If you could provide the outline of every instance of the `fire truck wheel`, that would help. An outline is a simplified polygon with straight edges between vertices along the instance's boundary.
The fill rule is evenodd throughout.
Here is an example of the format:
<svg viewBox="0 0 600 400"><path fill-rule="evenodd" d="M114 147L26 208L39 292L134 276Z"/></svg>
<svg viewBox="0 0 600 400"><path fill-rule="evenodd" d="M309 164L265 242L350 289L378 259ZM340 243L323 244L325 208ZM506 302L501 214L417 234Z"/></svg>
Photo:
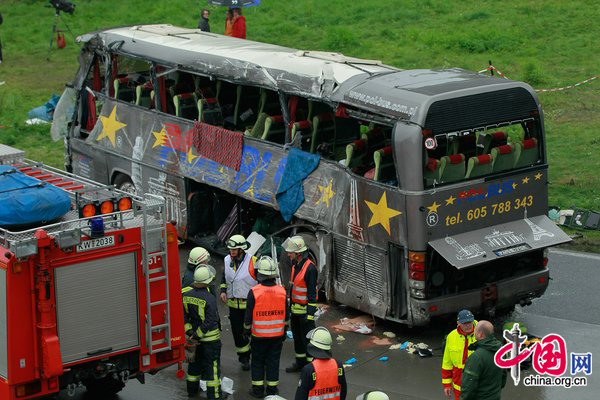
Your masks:
<svg viewBox="0 0 600 400"><path fill-rule="evenodd" d="M111 397L122 390L125 385L120 379L116 378L116 379L111 375L110 375L100 379L92 379L88 380L84 383L88 392L95 398L100 399L105 399Z"/></svg>
<svg viewBox="0 0 600 400"><path fill-rule="evenodd" d="M134 194L136 193L136 189L132 181L127 175L120 173L115 177L114 184L114 185L119 189L128 193Z"/></svg>

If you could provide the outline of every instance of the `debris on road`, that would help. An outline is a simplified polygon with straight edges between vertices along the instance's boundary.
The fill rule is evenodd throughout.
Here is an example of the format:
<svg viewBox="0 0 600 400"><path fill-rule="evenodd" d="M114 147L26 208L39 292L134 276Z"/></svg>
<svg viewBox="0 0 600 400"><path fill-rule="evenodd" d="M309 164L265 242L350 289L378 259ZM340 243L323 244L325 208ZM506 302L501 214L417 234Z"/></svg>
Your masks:
<svg viewBox="0 0 600 400"><path fill-rule="evenodd" d="M345 341L345 337L341 335L338 335L336 338L336 339L338 342L342 342Z"/></svg>
<svg viewBox="0 0 600 400"><path fill-rule="evenodd" d="M350 332L353 332L367 335L372 333L372 328L374 324L372 317L365 315L350 319L348 318L343 318L340 320L340 324L332 326L333 329Z"/></svg>
<svg viewBox="0 0 600 400"><path fill-rule="evenodd" d="M410 344L410 342L406 341L401 345L400 349L402 350L406 350L407 348Z"/></svg>
<svg viewBox="0 0 600 400"><path fill-rule="evenodd" d="M396 337L395 333L391 332L385 332L382 334L388 338L394 338Z"/></svg>
<svg viewBox="0 0 600 400"><path fill-rule="evenodd" d="M380 361L384 361L384 362L389 360L389 357L385 356L379 358Z"/></svg>
<svg viewBox="0 0 600 400"><path fill-rule="evenodd" d="M372 337L372 342L374 345L387 346L392 345L393 342L388 338L382 338L375 336Z"/></svg>
<svg viewBox="0 0 600 400"><path fill-rule="evenodd" d="M293 340L293 334L291 330L288 330L286 333L287 338Z"/></svg>
<svg viewBox="0 0 600 400"><path fill-rule="evenodd" d="M401 349L401 346L403 345L399 344L393 344L395 345L391 345L389 348L390 350L394 350Z"/></svg>
<svg viewBox="0 0 600 400"><path fill-rule="evenodd" d="M357 359L355 358L351 358L347 360L344 363L344 364L351 365L357 362Z"/></svg>

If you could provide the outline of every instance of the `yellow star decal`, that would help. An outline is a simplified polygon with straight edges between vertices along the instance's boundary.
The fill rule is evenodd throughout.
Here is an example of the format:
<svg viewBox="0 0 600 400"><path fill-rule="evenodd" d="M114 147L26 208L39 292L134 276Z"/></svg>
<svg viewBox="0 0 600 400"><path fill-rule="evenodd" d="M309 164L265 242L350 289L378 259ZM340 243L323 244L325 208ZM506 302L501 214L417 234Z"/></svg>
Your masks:
<svg viewBox="0 0 600 400"><path fill-rule="evenodd" d="M164 127L163 127L160 132L153 131L152 133L155 137L155 141L152 147L153 148L165 145L166 141L166 131Z"/></svg>
<svg viewBox="0 0 600 400"><path fill-rule="evenodd" d="M517 183L513 182L512 186L514 190L515 189L516 189L518 185Z"/></svg>
<svg viewBox="0 0 600 400"><path fill-rule="evenodd" d="M523 184L527 184L529 181L529 177L526 177L522 179L522 182Z"/></svg>
<svg viewBox="0 0 600 400"><path fill-rule="evenodd" d="M109 139L114 148L116 145L116 132L127 125L118 121L117 122L116 113L117 115L116 104L108 117L100 115L100 119L103 127L101 132L95 140L99 141L106 137Z"/></svg>
<svg viewBox="0 0 600 400"><path fill-rule="evenodd" d="M252 183L250 187L243 193L246 193L250 195L250 196L254 198L255 197L254 188L254 181L252 181Z"/></svg>
<svg viewBox="0 0 600 400"><path fill-rule="evenodd" d="M191 164L195 158L199 157L195 155L194 155L192 151L192 150L191 146L188 150L186 158L188 163L190 163Z"/></svg>
<svg viewBox="0 0 600 400"><path fill-rule="evenodd" d="M454 204L454 201L457 199L455 198L451 195L447 200L446 198L446 205ZM436 208L437 210L437 207Z"/></svg>
<svg viewBox="0 0 600 400"><path fill-rule="evenodd" d="M375 226L373 225L381 224L389 235L391 235L390 226L389 220L394 217L398 215L402 214L402 212L389 208L387 204L386 192L385 191L377 204L365 200L365 202L373 214L369 223L368 227Z"/></svg>
<svg viewBox="0 0 600 400"><path fill-rule="evenodd" d="M441 204L437 204L434 200L434 203L430 206L427 207L427 208L429 211L429 213L433 212L437 212L438 208L442 205Z"/></svg>
<svg viewBox="0 0 600 400"><path fill-rule="evenodd" d="M329 184L325 186L318 185L319 190L321 193L321 195L316 204L321 204L323 201L326 205L328 209L330 205L330 201L335 194L335 193L332 189L332 185L333 179L330 179Z"/></svg>
<svg viewBox="0 0 600 400"><path fill-rule="evenodd" d="M540 180L543 175L542 173L539 173L535 175L535 180Z"/></svg>

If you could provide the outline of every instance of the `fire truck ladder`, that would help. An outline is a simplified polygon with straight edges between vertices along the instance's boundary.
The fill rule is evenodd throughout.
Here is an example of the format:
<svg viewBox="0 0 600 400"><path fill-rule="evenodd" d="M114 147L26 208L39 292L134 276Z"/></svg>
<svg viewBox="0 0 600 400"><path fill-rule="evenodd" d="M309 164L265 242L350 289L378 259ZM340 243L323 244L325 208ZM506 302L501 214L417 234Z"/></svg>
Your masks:
<svg viewBox="0 0 600 400"><path fill-rule="evenodd" d="M167 233L166 225L167 221L166 210L162 201L158 202L145 194L145 200L148 200L151 205L142 209L144 232L142 236L142 256L146 289L147 314L146 319L146 336L150 354L171 350L170 308L169 303L170 299L169 292L168 258ZM151 284L155 282L163 282L165 298L152 300ZM164 322L154 325L152 318L152 310L164 305ZM162 258L162 263L160 267L151 268L150 257L154 259ZM164 337L154 340L154 334L164 331ZM153 251L154 243L159 243L158 251Z"/></svg>

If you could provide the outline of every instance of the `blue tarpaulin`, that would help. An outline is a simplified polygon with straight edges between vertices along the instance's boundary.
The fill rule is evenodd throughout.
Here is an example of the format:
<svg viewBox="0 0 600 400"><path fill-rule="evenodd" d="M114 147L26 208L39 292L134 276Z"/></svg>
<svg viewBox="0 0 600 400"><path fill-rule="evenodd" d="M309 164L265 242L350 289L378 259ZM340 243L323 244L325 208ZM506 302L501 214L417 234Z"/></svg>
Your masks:
<svg viewBox="0 0 600 400"><path fill-rule="evenodd" d="M289 222L296 211L304 201L303 180L311 174L317 167L320 161L320 155L311 154L295 148L292 148L289 153L287 161L282 178L276 193L276 199L285 222Z"/></svg>
<svg viewBox="0 0 600 400"><path fill-rule="evenodd" d="M0 165L0 226L28 224L51 221L60 217L69 211L71 203L69 196L64 190L24 174L11 166L5 165Z"/></svg>

